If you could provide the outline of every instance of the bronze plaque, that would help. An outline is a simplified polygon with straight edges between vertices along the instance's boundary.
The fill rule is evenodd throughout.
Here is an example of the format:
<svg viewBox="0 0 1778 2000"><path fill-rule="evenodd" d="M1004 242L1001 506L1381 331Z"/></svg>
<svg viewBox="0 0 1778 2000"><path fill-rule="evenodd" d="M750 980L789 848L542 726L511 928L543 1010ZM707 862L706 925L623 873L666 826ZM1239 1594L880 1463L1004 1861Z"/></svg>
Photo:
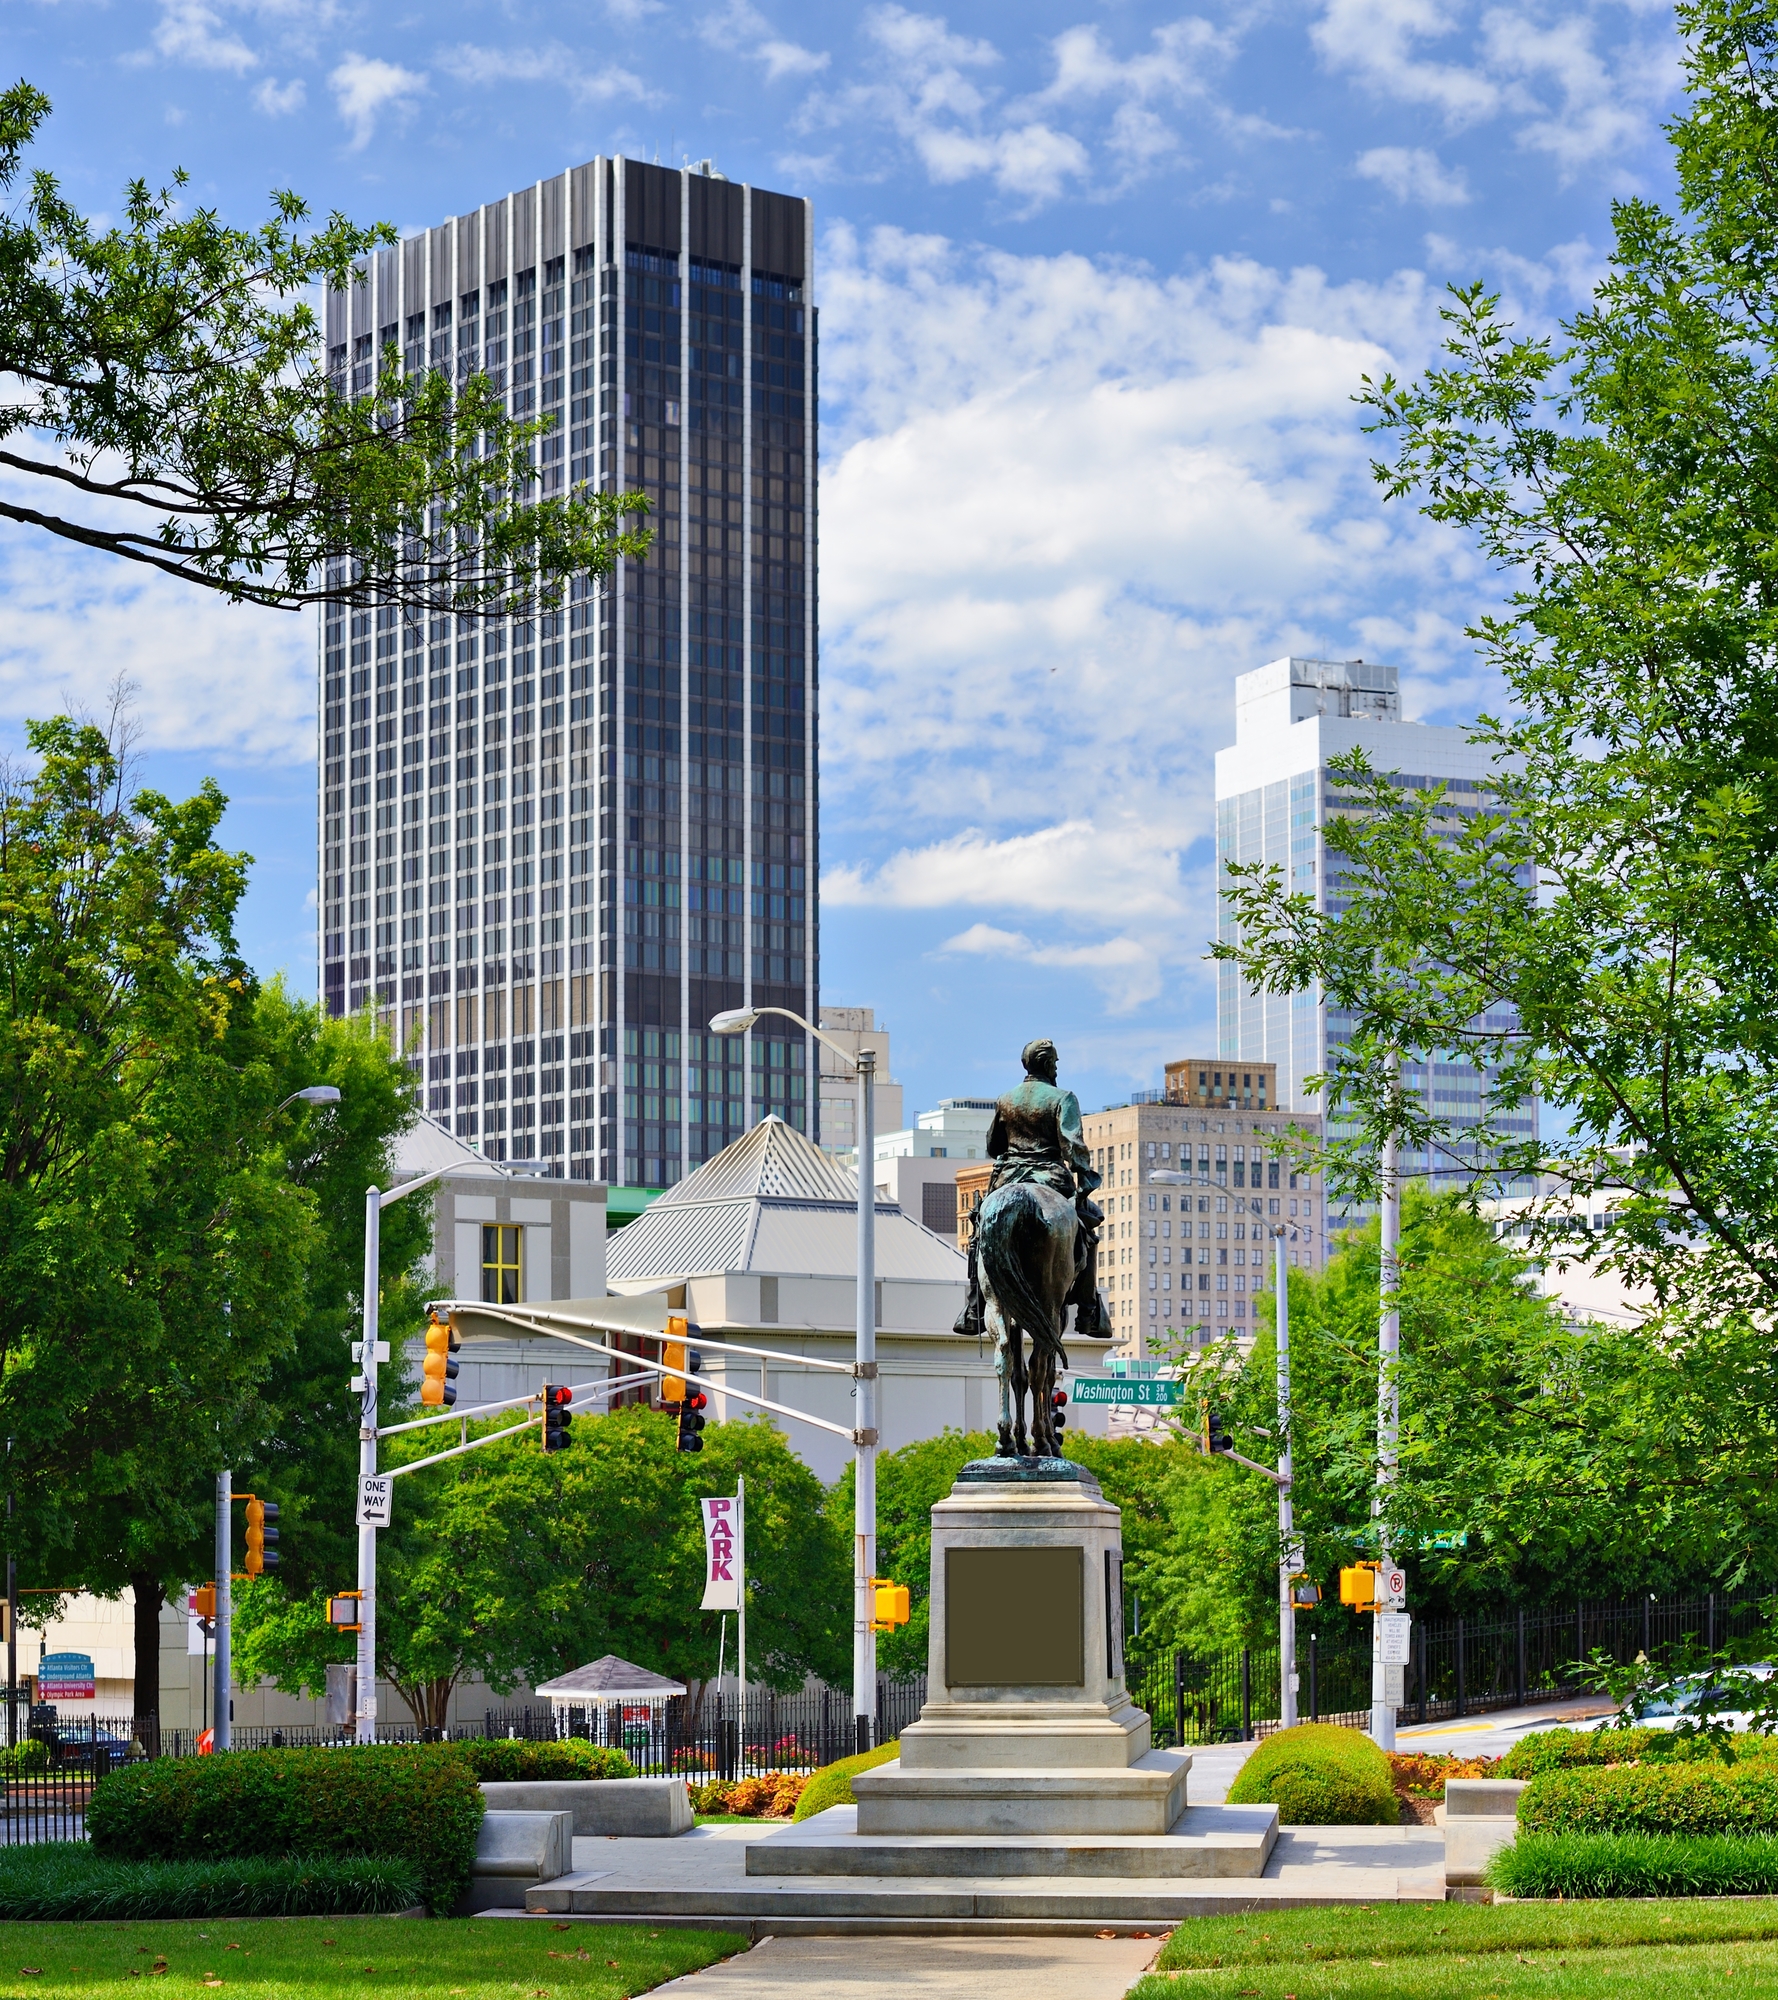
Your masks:
<svg viewBox="0 0 1778 2000"><path fill-rule="evenodd" d="M952 1547L945 1553L947 1686L1084 1686L1083 1549L1077 1546Z"/></svg>

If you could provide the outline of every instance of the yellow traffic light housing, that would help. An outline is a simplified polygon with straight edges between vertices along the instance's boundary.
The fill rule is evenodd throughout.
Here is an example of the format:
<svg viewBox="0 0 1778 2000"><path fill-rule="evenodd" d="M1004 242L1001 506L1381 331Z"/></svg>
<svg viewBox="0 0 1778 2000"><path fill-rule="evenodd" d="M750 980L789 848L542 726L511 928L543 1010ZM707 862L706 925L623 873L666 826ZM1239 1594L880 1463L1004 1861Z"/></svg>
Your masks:
<svg viewBox="0 0 1778 2000"><path fill-rule="evenodd" d="M873 1614L870 1629L875 1632L888 1632L909 1622L910 1608L908 1588L889 1579L873 1577L870 1581L873 1597Z"/></svg>
<svg viewBox="0 0 1778 2000"><path fill-rule="evenodd" d="M454 1405L457 1395L455 1380L459 1372L459 1364L454 1357L461 1344L460 1337L450 1320L433 1317L428 1324L425 1337L426 1355L423 1363L420 1401L423 1406L448 1408Z"/></svg>
<svg viewBox="0 0 1778 2000"><path fill-rule="evenodd" d="M659 1380L659 1400L665 1405L676 1405L684 1401L688 1392L686 1379L687 1357L685 1336L686 1322L683 1318L669 1318L667 1325L668 1338L662 1343L661 1358L664 1373Z"/></svg>
<svg viewBox="0 0 1778 2000"><path fill-rule="evenodd" d="M362 1629L361 1593L355 1590L329 1595L327 1611L327 1623L332 1630L356 1632Z"/></svg>
<svg viewBox="0 0 1778 2000"><path fill-rule="evenodd" d="M194 1588L191 1593L192 1609L197 1617L204 1620L214 1620L216 1613L216 1596L214 1584L205 1584Z"/></svg>
<svg viewBox="0 0 1778 2000"><path fill-rule="evenodd" d="M268 1568L275 1568L280 1560L276 1548L269 1546L278 1542L279 1534L275 1524L280 1511L277 1503L264 1501L255 1496L249 1496L246 1508L246 1551L244 1566L248 1578L257 1578Z"/></svg>
<svg viewBox="0 0 1778 2000"><path fill-rule="evenodd" d="M1292 1574L1289 1580L1291 1605L1293 1609L1306 1610L1318 1607L1321 1601L1321 1591L1318 1583L1305 1573Z"/></svg>
<svg viewBox="0 0 1778 2000"><path fill-rule="evenodd" d="M1377 1573L1382 1565L1374 1561L1365 1561L1340 1570L1340 1602L1356 1611L1375 1611L1377 1595Z"/></svg>

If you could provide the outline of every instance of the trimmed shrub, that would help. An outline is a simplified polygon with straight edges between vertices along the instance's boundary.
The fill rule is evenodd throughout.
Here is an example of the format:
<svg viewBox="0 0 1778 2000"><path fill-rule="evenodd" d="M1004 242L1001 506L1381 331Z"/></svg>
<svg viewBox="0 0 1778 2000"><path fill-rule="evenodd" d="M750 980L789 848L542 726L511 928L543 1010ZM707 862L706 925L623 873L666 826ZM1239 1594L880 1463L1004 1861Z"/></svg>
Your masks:
<svg viewBox="0 0 1778 2000"><path fill-rule="evenodd" d="M419 1871L411 1861L378 1857L240 1858L197 1861L117 1861L98 1856L84 1843L46 1843L0 1847L0 1921L129 1921L197 1918L377 1914L409 1909L423 1900Z"/></svg>
<svg viewBox="0 0 1778 2000"><path fill-rule="evenodd" d="M1778 1755L1778 1741L1761 1733L1742 1733L1726 1751L1720 1751L1708 1737L1679 1737L1671 1730L1637 1727L1588 1731L1557 1729L1534 1732L1521 1739L1501 1761L1497 1776L1526 1781L1548 1771L1591 1766L1615 1766L1650 1761L1667 1763L1741 1761Z"/></svg>
<svg viewBox="0 0 1778 2000"><path fill-rule="evenodd" d="M899 1744L896 1740L865 1753L837 1761L818 1770L803 1789L796 1805L793 1818L800 1821L836 1805L856 1803L850 1780L855 1774L899 1758Z"/></svg>
<svg viewBox="0 0 1778 2000"><path fill-rule="evenodd" d="M449 1913L469 1882L484 1805L478 1782L456 1745L407 1745L245 1751L204 1757L166 1758L118 1770L93 1786L85 1824L96 1854L115 1860L202 1860L226 1857L349 1856L395 1858L415 1865L425 1902L436 1913Z"/></svg>
<svg viewBox="0 0 1778 2000"><path fill-rule="evenodd" d="M1518 1803L1518 1823L1526 1832L1685 1835L1749 1835L1778 1833L1778 1768L1767 1758L1739 1764L1672 1762L1548 1771L1531 1780Z"/></svg>
<svg viewBox="0 0 1778 2000"><path fill-rule="evenodd" d="M28 1739L0 1751L0 1772L9 1777L22 1776L46 1771L50 1764L50 1752L47 1744L37 1739Z"/></svg>
<svg viewBox="0 0 1778 2000"><path fill-rule="evenodd" d="M1280 1823L1286 1825L1399 1824L1400 1813L1386 1756L1361 1732L1337 1725L1311 1723L1276 1732L1264 1739L1242 1767L1228 1793L1228 1803L1278 1804Z"/></svg>
<svg viewBox="0 0 1778 2000"><path fill-rule="evenodd" d="M466 1759L479 1782L627 1779L637 1775L631 1762L621 1750L571 1738L533 1742L507 1739L468 1739L450 1746Z"/></svg>
<svg viewBox="0 0 1778 2000"><path fill-rule="evenodd" d="M1778 1894L1778 1839L1769 1835L1692 1837L1651 1834L1537 1834L1524 1834L1494 1857L1487 1870L1487 1882L1501 1894L1522 1898L1578 1899Z"/></svg>

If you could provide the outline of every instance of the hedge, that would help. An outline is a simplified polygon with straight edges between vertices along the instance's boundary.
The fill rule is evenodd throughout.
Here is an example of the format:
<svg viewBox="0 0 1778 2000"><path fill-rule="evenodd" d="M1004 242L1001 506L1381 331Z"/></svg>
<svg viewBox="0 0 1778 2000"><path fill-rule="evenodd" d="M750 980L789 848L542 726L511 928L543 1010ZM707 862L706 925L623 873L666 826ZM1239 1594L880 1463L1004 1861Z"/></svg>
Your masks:
<svg viewBox="0 0 1778 2000"><path fill-rule="evenodd" d="M407 1745L245 1751L205 1757L164 1758L118 1770L93 1786L85 1824L96 1854L119 1860L193 1860L248 1856L370 1856L410 1861L417 1869L424 1901L435 1913L448 1914L468 1885L484 1806L479 1784L457 1745Z"/></svg>
<svg viewBox="0 0 1778 2000"><path fill-rule="evenodd" d="M1588 1766L1613 1766L1650 1761L1681 1763L1697 1761L1737 1762L1778 1755L1778 1740L1760 1733L1741 1733L1721 1750L1709 1736L1682 1737L1669 1730L1637 1726L1586 1731L1555 1729L1526 1734L1501 1760L1498 1776L1525 1781L1547 1771Z"/></svg>
<svg viewBox="0 0 1778 2000"><path fill-rule="evenodd" d="M511 1739L468 1739L452 1746L469 1764L476 1778L481 1782L626 1779L637 1775L633 1766L623 1751L572 1738L531 1742Z"/></svg>
<svg viewBox="0 0 1778 2000"><path fill-rule="evenodd" d="M253 1857L196 1861L119 1861L96 1856L86 1843L42 1843L0 1847L0 1921L131 1921L168 1919L379 1914L411 1908L423 1900L419 1871L411 1861L377 1856Z"/></svg>
<svg viewBox="0 0 1778 2000"><path fill-rule="evenodd" d="M1778 1766L1766 1758L1737 1765L1694 1761L1551 1771L1532 1779L1518 1802L1518 1823L1525 1832L1678 1835L1682 1836L1778 1834Z"/></svg>
<svg viewBox="0 0 1778 2000"><path fill-rule="evenodd" d="M899 1741L895 1740L871 1750L820 1768L802 1791L795 1808L794 1819L800 1821L836 1805L856 1803L850 1780L857 1773L899 1758Z"/></svg>
<svg viewBox="0 0 1778 2000"><path fill-rule="evenodd" d="M1486 1879L1498 1893L1520 1898L1578 1899L1778 1894L1778 1839L1769 1835L1692 1837L1654 1834L1540 1834L1525 1834L1493 1857Z"/></svg>
<svg viewBox="0 0 1778 2000"><path fill-rule="evenodd" d="M1386 1755L1360 1731L1331 1724L1311 1723L1276 1732L1264 1739L1241 1768L1227 1795L1229 1804L1276 1804L1283 1825L1399 1824L1400 1812Z"/></svg>

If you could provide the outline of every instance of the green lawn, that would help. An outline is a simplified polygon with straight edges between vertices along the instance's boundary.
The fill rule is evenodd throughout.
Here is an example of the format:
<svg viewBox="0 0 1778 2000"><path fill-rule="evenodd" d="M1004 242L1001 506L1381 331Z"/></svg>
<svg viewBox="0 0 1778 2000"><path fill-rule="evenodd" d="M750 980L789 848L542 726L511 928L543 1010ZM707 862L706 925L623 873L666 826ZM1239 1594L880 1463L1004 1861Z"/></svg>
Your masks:
<svg viewBox="0 0 1778 2000"><path fill-rule="evenodd" d="M200 1996L219 1987L244 2000L474 2000L620 2000L744 1949L745 1940L733 1935L667 1928L485 1919L342 1918L184 1922L0 1924L0 1997L69 2000L143 1980L142 1990Z"/></svg>
<svg viewBox="0 0 1778 2000"><path fill-rule="evenodd" d="M1173 1931L1154 1972L1132 1989L1131 2000L1181 2000L1181 1996L1251 1996L1251 2000L1394 2000L1469 2000L1622 1996L1643 2000L1715 1992L1778 1996L1778 1898L1671 1902L1389 1905L1188 1920Z"/></svg>

